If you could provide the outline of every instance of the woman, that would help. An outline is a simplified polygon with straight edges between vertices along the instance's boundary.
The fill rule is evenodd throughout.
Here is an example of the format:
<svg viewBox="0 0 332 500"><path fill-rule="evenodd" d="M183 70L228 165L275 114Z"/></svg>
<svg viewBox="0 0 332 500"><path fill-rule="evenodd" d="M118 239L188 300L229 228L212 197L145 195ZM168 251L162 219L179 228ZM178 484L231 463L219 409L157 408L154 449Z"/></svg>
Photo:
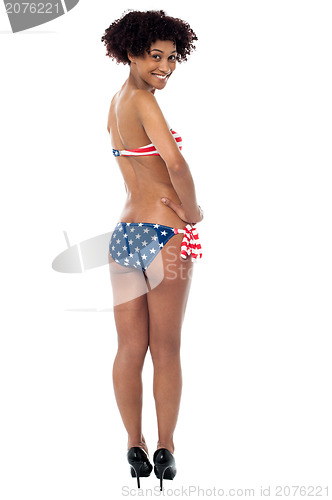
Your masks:
<svg viewBox="0 0 332 500"><path fill-rule="evenodd" d="M188 165L181 153L183 139L167 124L154 95L155 91L164 89L178 62L183 62L194 48L193 42L197 37L188 24L181 20L167 16L161 11L131 11L112 23L101 38L107 49L107 56L130 67L129 77L111 101L107 128L112 140L113 151L123 176L127 195L125 204L111 237L109 247L110 271L114 302L114 314L118 337L118 351L114 361L113 376L115 396L128 436L127 456L132 476L137 478L149 476L152 470L147 447L141 428L142 396L142 383L141 374L146 353L149 346L154 368L153 392L155 400L158 426L158 442L153 457L155 475L160 479L160 490L163 478L172 480L176 473L173 435L178 416L182 385L180 357L180 337L191 281L192 262L202 256L195 224L203 220L203 212L197 204L194 184Z"/></svg>

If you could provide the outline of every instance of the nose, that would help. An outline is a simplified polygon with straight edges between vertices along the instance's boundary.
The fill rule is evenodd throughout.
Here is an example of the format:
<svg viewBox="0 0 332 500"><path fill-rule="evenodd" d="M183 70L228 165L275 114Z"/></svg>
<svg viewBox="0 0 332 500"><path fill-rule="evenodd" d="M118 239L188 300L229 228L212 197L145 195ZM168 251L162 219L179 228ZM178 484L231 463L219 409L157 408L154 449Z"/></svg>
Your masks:
<svg viewBox="0 0 332 500"><path fill-rule="evenodd" d="M170 73L170 66L168 60L165 60L165 59L161 61L159 67L160 71L161 71L166 74Z"/></svg>

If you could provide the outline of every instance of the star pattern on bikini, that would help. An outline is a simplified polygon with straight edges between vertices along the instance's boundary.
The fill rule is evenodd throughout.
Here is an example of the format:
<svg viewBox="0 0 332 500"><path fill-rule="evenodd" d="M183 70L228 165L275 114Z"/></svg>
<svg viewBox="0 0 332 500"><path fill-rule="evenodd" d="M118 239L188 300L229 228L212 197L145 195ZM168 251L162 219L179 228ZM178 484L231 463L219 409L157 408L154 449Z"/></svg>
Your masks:
<svg viewBox="0 0 332 500"><path fill-rule="evenodd" d="M109 241L109 251L115 262L124 266L128 266L145 270L164 246L172 237L174 234L183 233L184 235L181 244L180 254L184 260L190 257L193 262L196 262L202 258L202 249L196 227L189 224L184 228L174 228L158 224L150 223L130 223L118 222ZM127 239L129 230L131 238ZM152 234L149 234L151 230Z"/></svg>
<svg viewBox="0 0 332 500"><path fill-rule="evenodd" d="M110 252L116 262L125 266L129 266L145 270L174 233L174 231L169 231L168 227L159 224L147 223L118 223L113 233L109 247Z"/></svg>

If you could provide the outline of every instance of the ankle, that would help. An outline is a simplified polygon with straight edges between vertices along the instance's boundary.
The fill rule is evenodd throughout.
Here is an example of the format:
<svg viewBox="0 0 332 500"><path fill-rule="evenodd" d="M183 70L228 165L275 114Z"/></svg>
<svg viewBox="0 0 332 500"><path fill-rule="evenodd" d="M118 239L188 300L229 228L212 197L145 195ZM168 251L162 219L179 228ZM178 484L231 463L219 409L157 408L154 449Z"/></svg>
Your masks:
<svg viewBox="0 0 332 500"><path fill-rule="evenodd" d="M173 455L174 453L174 449L175 449L173 441L164 441L158 440L157 447L157 449L164 448L165 448L171 452Z"/></svg>
<svg viewBox="0 0 332 500"><path fill-rule="evenodd" d="M128 450L132 447L139 447L143 448L148 454L148 449L143 435L141 438L136 438L138 439L132 438L128 438L128 441L127 446Z"/></svg>

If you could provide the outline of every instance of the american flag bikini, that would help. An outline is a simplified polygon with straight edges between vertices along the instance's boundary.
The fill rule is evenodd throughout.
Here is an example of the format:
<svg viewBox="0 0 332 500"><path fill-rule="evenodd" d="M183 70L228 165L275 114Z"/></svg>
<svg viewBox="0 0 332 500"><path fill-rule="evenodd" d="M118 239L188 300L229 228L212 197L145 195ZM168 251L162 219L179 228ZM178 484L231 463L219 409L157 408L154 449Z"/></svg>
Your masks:
<svg viewBox="0 0 332 500"><path fill-rule="evenodd" d="M109 250L112 257L116 262L124 266L139 268L145 270L154 258L171 237L179 233L184 233L181 245L180 255L185 260L190 256L193 263L202 258L202 251L198 233L195 225L187 224L184 229L167 226L159 224L147 223L136 223L118 222L113 232L109 245ZM113 156L148 156L152 155L159 156L158 151L151 142L149 145L130 150L121 150L113 149ZM170 128L170 130L180 150L182 149L182 137Z"/></svg>
<svg viewBox="0 0 332 500"><path fill-rule="evenodd" d="M201 248L198 235L196 228L187 223L185 229L180 229L165 225L150 223L136 223L118 222L112 233L109 245L109 251L114 261L119 264L125 267L132 267L144 270L146 269L164 246L176 233L185 233L181 244L180 256L185 260L190 256L193 263L202 257Z"/></svg>
<svg viewBox="0 0 332 500"><path fill-rule="evenodd" d="M194 262L202 258L201 243L200 245L199 235L195 226L193 225L187 224L184 229L180 229L174 228L174 234L181 233L185 233L181 245L181 249L180 253L183 259L187 259L190 255L193 262Z"/></svg>
<svg viewBox="0 0 332 500"><path fill-rule="evenodd" d="M159 154L157 150L154 145L151 142L149 145L141 147L136 149L128 150L122 150L112 149L114 157L115 156L159 156ZM178 134L174 131L171 128L170 130L180 150L182 149L182 139L179 134Z"/></svg>

